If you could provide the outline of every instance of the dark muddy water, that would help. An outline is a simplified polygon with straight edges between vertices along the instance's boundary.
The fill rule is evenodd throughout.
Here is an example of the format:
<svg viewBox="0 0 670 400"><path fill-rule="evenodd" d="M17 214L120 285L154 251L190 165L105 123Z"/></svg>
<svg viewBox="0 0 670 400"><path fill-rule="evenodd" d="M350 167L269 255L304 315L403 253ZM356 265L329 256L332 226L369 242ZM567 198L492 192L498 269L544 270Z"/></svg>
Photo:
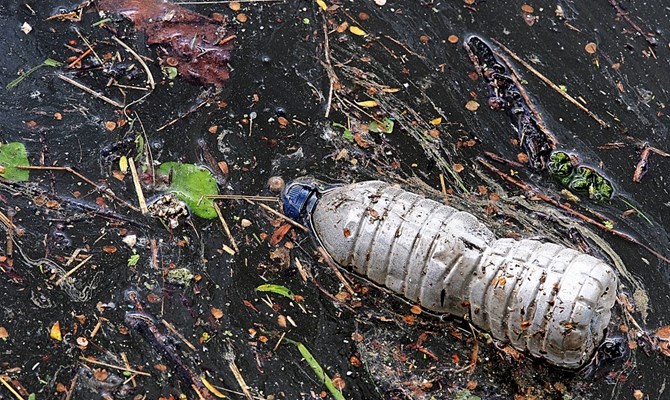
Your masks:
<svg viewBox="0 0 670 400"><path fill-rule="evenodd" d="M630 20L658 41L653 47L606 0L531 3L533 14L522 13L523 1L437 2L390 1L381 8L367 1L343 2L326 14L311 1L242 3L240 11L234 12L225 4L184 6L205 16L218 11L233 20L241 11L249 18L243 23L232 21L236 35L229 80L219 93L163 76L157 63L148 61L158 85L146 98L130 107L134 122L108 130L105 122L128 119L121 110L67 84L55 75L61 72L124 104L140 99L147 91L107 86L110 78L87 57L81 70L43 67L13 90L0 90L2 142L24 142L32 165L70 166L132 204L138 203L130 174L120 181L112 176L121 155L136 155L134 137L144 135L155 160L205 164L200 139L217 161L227 161L230 176L219 192L229 194L272 195L265 182L276 174L288 179L308 174L329 181L352 181L376 178L402 183L411 190L439 196L441 173L452 192L447 201L479 216L500 235L545 238L575 246L574 237L586 237L594 253L609 257L596 242L612 247L623 261L622 291L639 301L633 317L651 331L670 323L668 264L644 249L577 220L507 183L475 160L487 150L514 161L520 151L507 115L487 108L485 82L468 77L475 70L461 44L469 33L498 40L580 101L611 126L605 129L518 64L513 63L528 94L557 140L559 149L578 156L581 163L596 168L616 186L613 200L596 204L585 196L572 207L629 234L665 257L670 256L668 175L670 159L652 153L649 171L639 184L631 180L644 143L668 151L668 9L660 2L622 2ZM223 199L220 205L240 250L232 257L221 248L231 245L218 220L195 219L170 232L159 222L106 198L103 213L99 191L64 171L31 171L29 184L1 186L2 207L26 233L16 237L14 268L0 275L1 323L10 336L0 343L0 369L38 399L89 398L176 398L181 393L198 398L190 386L198 377L238 392L241 388L230 367L233 360L254 396L294 399L330 396L288 338L304 343L330 376L343 378L345 398L464 398L464 389L481 398L631 399L636 389L651 399L667 399L667 359L649 348L633 349L624 359L590 372L563 372L530 358L518 359L478 334L478 362L473 372L468 367L476 342L467 324L411 314L409 305L353 276L356 296L348 299L331 270L319 262L304 232L292 232L276 247L268 243L279 222L257 206ZM118 55L136 70L117 74L120 83L143 87L146 76L137 62L112 40L110 30L91 25L101 19L93 5L84 9L81 21L46 20L52 14L77 8L78 2L9 0L0 4L3 61L0 71L2 88L20 72L51 58L61 61L87 48L79 34L92 42L98 55ZM565 202L560 186L541 170L494 164L506 173L512 169L537 191ZM155 319L169 352L127 323L124 313L141 308ZM128 22L115 16L110 24L127 44L145 57L156 57ZM132 367L151 374L123 383L123 372L81 361L81 356L123 366L122 352ZM282 284L305 299L298 303L277 295L261 295L253 289L264 283ZM367 133L359 126L372 118L394 117L395 129L391 134ZM166 270L185 267L200 277L183 287L166 281ZM360 26L368 35L363 37L335 30L343 21ZM192 351L158 321L167 320L196 348ZM329 64L342 86L335 85L328 117ZM90 260L58 286L58 278L90 254ZM610 335L624 337L619 307ZM296 258L320 283L300 279ZM351 105L372 98L381 104L377 109L360 109ZM348 141L333 123L351 126L356 140ZM49 331L58 320L64 340L50 339ZM476 112L464 108L469 99L482 104ZM140 295L140 302L126 299L129 288ZM136 235L133 250L121 240ZM28 35L19 30L25 21L33 27ZM584 50L590 41L598 47L592 55ZM127 266L134 252L140 256L136 266ZM66 265L69 257L79 249L80 258ZM464 167L459 173L450 172L456 163ZM83 336L89 342L85 348L76 341ZM381 87L401 89L385 94ZM1 397L12 398L3 386ZM280 116L290 123L280 128Z"/></svg>

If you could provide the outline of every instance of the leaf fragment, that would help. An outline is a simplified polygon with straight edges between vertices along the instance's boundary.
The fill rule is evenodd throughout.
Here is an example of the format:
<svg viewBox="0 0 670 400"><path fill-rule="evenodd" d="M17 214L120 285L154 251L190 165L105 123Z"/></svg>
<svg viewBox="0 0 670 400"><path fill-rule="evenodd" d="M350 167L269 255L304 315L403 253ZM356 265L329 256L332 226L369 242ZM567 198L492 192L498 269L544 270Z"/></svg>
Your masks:
<svg viewBox="0 0 670 400"><path fill-rule="evenodd" d="M261 292L268 292L278 294L291 299L294 299L294 295L292 291L286 287L281 285L273 284L264 284L259 286L254 290Z"/></svg>
<svg viewBox="0 0 670 400"><path fill-rule="evenodd" d="M204 386L214 395L218 398L227 398L226 396L217 389L209 382L207 380L204 376L205 375L201 375L200 378Z"/></svg>
<svg viewBox="0 0 670 400"><path fill-rule="evenodd" d="M378 105L378 103L374 100L367 100L365 101L357 102L356 104L362 107L368 108L377 107Z"/></svg>
<svg viewBox="0 0 670 400"><path fill-rule="evenodd" d="M326 4L323 0L316 0L317 5L324 11L326 11L328 8Z"/></svg>
<svg viewBox="0 0 670 400"><path fill-rule="evenodd" d="M365 36L366 34L366 32L362 29L360 27L354 26L350 26L349 29L352 34L359 36Z"/></svg>
<svg viewBox="0 0 670 400"><path fill-rule="evenodd" d="M0 144L0 166L4 168L0 173L0 176L6 179L14 181L27 181L29 178L29 170L25 169L18 169L17 166L30 166L25 147L21 142L13 142L5 144Z"/></svg>
<svg viewBox="0 0 670 400"><path fill-rule="evenodd" d="M218 195L218 187L215 179L212 174L208 169L192 164L173 162L167 162L160 165L156 172L160 175L165 176L172 176L172 181L167 191L174 193L178 199L185 202L192 213L199 217L207 219L212 219L217 217L216 211L213 205L213 200L203 196Z"/></svg>
<svg viewBox="0 0 670 400"><path fill-rule="evenodd" d="M51 338L58 341L62 341L62 336L59 321L56 321L52 326L50 330L50 338Z"/></svg>
<svg viewBox="0 0 670 400"><path fill-rule="evenodd" d="M346 400L342 393L336 388L331 379L326 373L311 353L302 343L288 339L286 341L295 345L303 358L313 370L317 377L326 387L335 400Z"/></svg>

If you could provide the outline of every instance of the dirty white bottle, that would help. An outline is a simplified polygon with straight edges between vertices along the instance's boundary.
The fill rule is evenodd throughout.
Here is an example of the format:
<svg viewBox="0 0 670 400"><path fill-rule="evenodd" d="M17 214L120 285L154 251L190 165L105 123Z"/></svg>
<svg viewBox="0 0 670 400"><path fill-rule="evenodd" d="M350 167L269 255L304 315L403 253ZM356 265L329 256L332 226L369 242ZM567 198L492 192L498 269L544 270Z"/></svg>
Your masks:
<svg viewBox="0 0 670 400"><path fill-rule="evenodd" d="M286 216L307 224L318 242L339 265L352 267L355 271L432 311L469 319L481 329L488 332L496 339L509 342L515 348L564 368L578 368L588 361L604 337L615 301L618 280L614 270L600 259L560 245L532 240L497 239L490 230L470 214L380 181L367 181L349 185L329 187L313 179L303 178L289 183L281 193Z"/></svg>

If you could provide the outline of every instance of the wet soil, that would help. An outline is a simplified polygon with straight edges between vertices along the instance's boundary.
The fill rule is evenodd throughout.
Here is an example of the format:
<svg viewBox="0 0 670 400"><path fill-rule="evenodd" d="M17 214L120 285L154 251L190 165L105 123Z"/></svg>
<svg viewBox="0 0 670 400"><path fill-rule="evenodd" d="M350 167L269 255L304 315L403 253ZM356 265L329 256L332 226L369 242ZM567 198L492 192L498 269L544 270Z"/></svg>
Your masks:
<svg viewBox="0 0 670 400"><path fill-rule="evenodd" d="M502 180L475 159L488 151L516 161L521 150L506 114L486 108L486 83L468 76L475 70L461 44L469 33L500 41L611 125L605 129L514 61L524 87L558 141L557 149L576 155L582 163L598 169L616 187L612 201L570 203L560 192L563 188L548 175L531 168L494 164L545 194L633 236L665 257L670 256L668 171L670 159L652 154L648 173L639 184L631 180L644 143L668 151L668 9L660 2L620 2L630 20L659 42L653 46L605 0L587 2L555 1L522 11L523 1L432 2L390 1L380 8L371 1L331 3L340 7L324 12L315 1L244 2L238 12L224 4L183 6L201 15L225 15L236 33L228 80L220 91L164 76L145 35L134 30L130 22L115 14L107 27L92 24L102 19L94 5L84 8L81 21L47 20L49 16L76 9L79 1L9 1L0 3L1 52L0 83L3 88L20 73L50 57L63 62L87 48L81 37L87 37L101 58L110 53L114 67L107 71L87 56L79 69L43 67L13 90L0 90L0 139L25 143L32 165L70 166L135 205L137 199L130 174L121 180L114 178L121 155L139 157L134 138L143 136L155 160L207 164L200 141L217 161L226 161L229 171L220 193L274 196L265 183L273 175L290 179L304 175L342 182L378 178L403 184L408 189L439 198L441 173L451 194L444 200L481 216L500 236L535 237L577 246L581 237L589 250L604 258L603 243L616 250L628 272L622 290L638 301L634 317L651 331L670 323L668 264L639 246L592 227ZM357 293L350 297L327 265L321 264L305 233L294 229L275 247L268 242L282 221L241 199L219 202L240 250L233 257L223 249L231 245L218 220L193 219L174 230L111 199L76 177L61 171L31 171L29 184L1 183L2 212L12 214L16 225L13 268L4 261L0 275L1 321L9 336L0 343L0 369L24 397L64 399L198 397L190 386L197 377L240 393L241 388L230 366L233 360L254 397L295 399L331 396L288 339L303 342L330 377L338 377L346 399L467 398L465 390L483 399L534 398L631 399L637 389L650 398L665 398L667 359L649 348L634 348L623 360L578 372L560 371L473 334L468 324L412 314L408 304L356 277L348 275ZM122 84L145 87L143 67L111 38L112 31L145 58L158 84L152 92L107 85L112 76ZM126 311L139 312L152 316L166 342L148 340L126 321ZM149 94L124 112L58 79L59 72L127 105ZM301 296L298 301L254 291L261 283L281 284ZM363 126L373 118L394 117L395 127L391 134L368 133ZM85 361L81 357L124 366L123 353L132 369L150 374L126 381L123 371ZM197 277L184 286L166 281L168 270L186 267ZM609 336L625 338L626 322L620 309ZM364 29L366 37L335 29L344 21ZM165 319L195 347L193 351L158 321ZM351 105L372 98L381 105L371 109ZM57 281L87 256L93 256L67 279ZM50 329L58 321L64 338L50 339ZM318 282L302 279L296 259ZM333 71L339 82L328 107ZM352 141L333 122L352 127ZM122 241L133 234L139 239L133 249ZM128 301L128 289L140 294L141 301ZM471 99L482 105L474 112L465 108ZM476 367L468 368L474 349L478 350ZM27 35L19 29L25 21L33 28ZM598 48L592 55L584 47L592 41ZM134 253L140 256L137 265L127 265ZM1 386L2 398L13 397ZM145 187L148 198L157 193Z"/></svg>

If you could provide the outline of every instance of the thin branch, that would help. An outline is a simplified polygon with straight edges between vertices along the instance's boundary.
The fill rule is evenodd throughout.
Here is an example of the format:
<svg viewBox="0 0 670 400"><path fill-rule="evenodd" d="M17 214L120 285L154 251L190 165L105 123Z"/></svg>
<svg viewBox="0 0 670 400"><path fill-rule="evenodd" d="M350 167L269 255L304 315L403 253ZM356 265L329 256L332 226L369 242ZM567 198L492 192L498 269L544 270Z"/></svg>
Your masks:
<svg viewBox="0 0 670 400"><path fill-rule="evenodd" d="M153 76L149 68L142 58L135 51L122 41L115 36L112 36L112 39L122 46L127 51L141 64L147 75L147 80L149 85L151 89L154 89L156 84Z"/></svg>
<svg viewBox="0 0 670 400"><path fill-rule="evenodd" d="M546 84L574 105L586 113L603 127L609 128L608 124L571 96L528 63L522 59L508 48L498 41L494 39L490 39L516 61L523 65L527 69Z"/></svg>
<svg viewBox="0 0 670 400"><path fill-rule="evenodd" d="M55 284L56 286L60 286L64 280L71 276L73 274L80 268L88 262L93 256L94 255L89 255L77 265L71 269L66 273L59 279L57 280Z"/></svg>
<svg viewBox="0 0 670 400"><path fill-rule="evenodd" d="M217 215L219 219L222 224L224 231L228 237L231 244L235 252L239 253L239 249L235 240L231 232L225 219L224 218L222 213L217 203L213 201L213 205Z"/></svg>
<svg viewBox="0 0 670 400"><path fill-rule="evenodd" d="M64 75L60 74L56 74L57 77L66 82L88 93L97 98L106 102L118 108L124 108L124 105L114 100L109 98L102 94Z"/></svg>
<svg viewBox="0 0 670 400"><path fill-rule="evenodd" d="M97 190L109 196L121 204L135 211L140 211L139 209L116 195L108 188L104 188L98 185L94 182L87 178L83 175L70 167L54 166L16 166L17 169L36 170L64 171L74 175L87 183L92 186Z"/></svg>
<svg viewBox="0 0 670 400"><path fill-rule="evenodd" d="M559 208L568 214L601 229L606 232L623 239L640 247L652 254L660 260L670 264L670 259L664 256L649 246L641 242L629 235L623 232L609 228L605 225L563 204L557 200L541 193L527 184L501 171L480 157L476 157L478 161L490 170L505 180L526 191L533 192L538 198Z"/></svg>
<svg viewBox="0 0 670 400"><path fill-rule="evenodd" d="M306 232L310 230L305 226L295 221L283 214L262 203L255 203L252 201L247 199L245 200L251 204L257 205L263 209L278 217L282 218L291 224L301 229Z"/></svg>
<svg viewBox="0 0 670 400"><path fill-rule="evenodd" d="M121 366L119 366L100 361L82 356L80 356L79 359L86 362L97 365L105 366L106 367L128 372L133 374L145 376L152 376L149 373L141 371L135 370Z"/></svg>
<svg viewBox="0 0 670 400"><path fill-rule="evenodd" d="M142 214L144 215L148 213L148 209L145 197L142 190L138 173L133 158L129 158L128 162L133 180L134 187L137 195L140 208Z"/></svg>

